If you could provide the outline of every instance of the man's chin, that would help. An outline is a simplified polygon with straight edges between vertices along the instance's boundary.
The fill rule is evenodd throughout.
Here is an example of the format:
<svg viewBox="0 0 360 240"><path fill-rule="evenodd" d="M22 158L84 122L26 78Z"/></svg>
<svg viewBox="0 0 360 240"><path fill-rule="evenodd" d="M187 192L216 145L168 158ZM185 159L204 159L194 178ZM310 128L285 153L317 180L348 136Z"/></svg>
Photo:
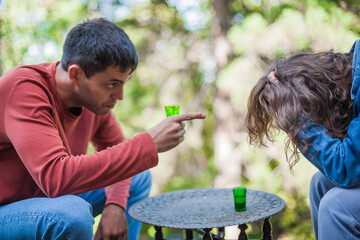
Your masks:
<svg viewBox="0 0 360 240"><path fill-rule="evenodd" d="M95 114L99 115L105 115L111 112L112 109L107 109L105 110L99 111L99 112Z"/></svg>
<svg viewBox="0 0 360 240"><path fill-rule="evenodd" d="M110 108L102 108L100 109L95 110L89 109L89 110L97 115L105 115L109 113L109 111L110 113L112 109Z"/></svg>

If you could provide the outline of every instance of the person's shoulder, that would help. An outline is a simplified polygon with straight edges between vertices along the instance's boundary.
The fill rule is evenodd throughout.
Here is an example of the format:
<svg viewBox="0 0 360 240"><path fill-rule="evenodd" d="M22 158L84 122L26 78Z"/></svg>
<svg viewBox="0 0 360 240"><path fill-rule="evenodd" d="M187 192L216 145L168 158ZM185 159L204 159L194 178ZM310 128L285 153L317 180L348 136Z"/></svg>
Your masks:
<svg viewBox="0 0 360 240"><path fill-rule="evenodd" d="M51 74L53 70L55 66L56 68L56 63L41 63L43 64L31 65L23 65L18 67L17 70L17 71L25 73L27 73L35 75L46 76L51 75Z"/></svg>
<svg viewBox="0 0 360 240"><path fill-rule="evenodd" d="M33 94L42 94L51 95L54 91L54 83L52 75L53 75L52 71L48 69L56 68L56 64L46 63L48 64L30 65L24 65L18 66L10 70L3 75L0 79L0 94L11 93L16 92L16 90L22 91L21 89L25 88L29 90Z"/></svg>
<svg viewBox="0 0 360 240"><path fill-rule="evenodd" d="M358 40L355 40L349 52L352 53L359 52L360 48L359 49L360 45L360 39L356 39Z"/></svg>
<svg viewBox="0 0 360 240"><path fill-rule="evenodd" d="M4 78L8 77L15 78L21 77L19 78L34 78L34 77L46 74L50 74L51 70L54 66L54 63L42 63L44 64L32 65L20 65L13 68L6 72L2 77Z"/></svg>

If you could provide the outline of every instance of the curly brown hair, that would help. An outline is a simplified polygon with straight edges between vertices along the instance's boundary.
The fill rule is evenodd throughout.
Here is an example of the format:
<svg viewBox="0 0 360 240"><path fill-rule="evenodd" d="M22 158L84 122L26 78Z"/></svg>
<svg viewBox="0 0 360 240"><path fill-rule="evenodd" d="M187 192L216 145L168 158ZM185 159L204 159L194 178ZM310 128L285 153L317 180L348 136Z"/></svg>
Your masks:
<svg viewBox="0 0 360 240"><path fill-rule="evenodd" d="M352 81L352 53L345 54L330 51L318 53L299 53L287 58L278 58L270 69L267 75L263 76L253 88L248 100L248 110L245 121L245 126L250 138L250 144L256 143L266 146L266 139L273 141L275 131L280 129L286 132L288 136L285 146L286 158L291 169L298 162L300 157L299 153L307 151L310 143L303 142L299 136L304 129L303 126L309 121L321 124L327 129L330 136L341 140L347 136L347 129L349 124L353 117L353 102L350 96ZM271 83L267 76L274 70L277 82ZM290 158L287 149L291 152ZM301 151L298 149L301 143Z"/></svg>

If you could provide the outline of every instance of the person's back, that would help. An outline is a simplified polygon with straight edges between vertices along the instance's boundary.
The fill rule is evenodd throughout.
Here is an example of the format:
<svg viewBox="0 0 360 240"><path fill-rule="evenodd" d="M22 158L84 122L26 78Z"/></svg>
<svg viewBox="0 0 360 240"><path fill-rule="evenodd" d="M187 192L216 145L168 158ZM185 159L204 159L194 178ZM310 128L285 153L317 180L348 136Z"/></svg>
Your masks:
<svg viewBox="0 0 360 240"><path fill-rule="evenodd" d="M22 134L21 130L22 124L21 122L14 123L16 122L7 121L8 117L12 117L12 114L22 110L14 110L10 107L8 107L10 101L24 101L24 99L18 97L14 90L18 85L26 81L31 82L35 85L46 89L47 93L51 93L50 86L42 76L44 73L52 68L55 72L55 65L45 64L33 68L25 66L15 68L4 74L0 79L0 109L4 109L0 113L0 173L1 177L0 186L1 191L0 198L0 205L5 204L31 197L35 197L46 196L39 188L34 181L19 157L15 148L12 142L12 136L7 133L14 131ZM33 134L37 134L36 128L34 130ZM32 140L32 138L28 138L28 142ZM34 154L37 149L33 149Z"/></svg>

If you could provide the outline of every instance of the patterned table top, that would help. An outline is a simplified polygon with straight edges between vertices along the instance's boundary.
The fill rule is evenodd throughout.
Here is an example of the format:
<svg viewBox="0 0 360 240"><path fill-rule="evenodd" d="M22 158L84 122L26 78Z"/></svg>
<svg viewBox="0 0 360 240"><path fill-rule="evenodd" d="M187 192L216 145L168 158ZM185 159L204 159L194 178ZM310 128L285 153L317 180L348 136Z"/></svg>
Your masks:
<svg viewBox="0 0 360 240"><path fill-rule="evenodd" d="M156 226L172 228L189 229L224 227L254 222L260 220L271 217L281 211L285 206L285 202L278 196L269 193L247 189L246 196L246 211L240 212L235 212L234 207L233 194L232 189L204 188L202 189L193 189L183 190L165 193L157 196L145 199L134 204L129 210L129 214L135 219L141 222Z"/></svg>

